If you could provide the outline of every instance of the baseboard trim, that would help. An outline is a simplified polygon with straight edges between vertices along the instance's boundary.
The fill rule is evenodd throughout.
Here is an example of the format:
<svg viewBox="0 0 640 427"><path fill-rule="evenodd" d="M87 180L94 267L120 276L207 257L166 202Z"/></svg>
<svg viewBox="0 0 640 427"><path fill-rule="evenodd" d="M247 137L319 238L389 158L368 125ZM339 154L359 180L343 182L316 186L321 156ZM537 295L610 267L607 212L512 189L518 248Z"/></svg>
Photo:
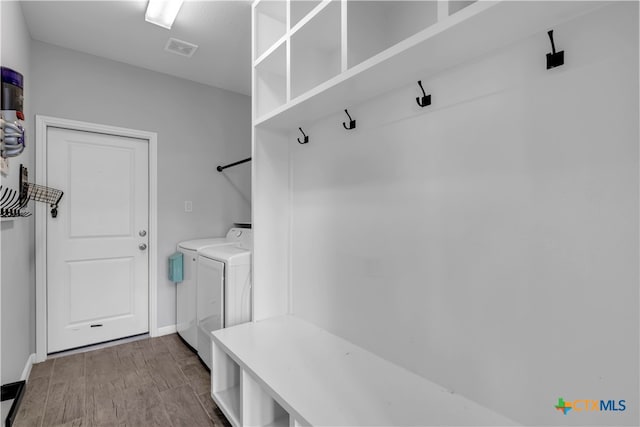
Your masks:
<svg viewBox="0 0 640 427"><path fill-rule="evenodd" d="M21 378L22 381L28 381L29 376L36 358L36 353L31 353L33 354L30 354L26 361L25 366L22 373Z"/></svg>
<svg viewBox="0 0 640 427"><path fill-rule="evenodd" d="M172 334L177 332L177 330L176 325L168 325L170 326L166 326L157 328L157 337Z"/></svg>

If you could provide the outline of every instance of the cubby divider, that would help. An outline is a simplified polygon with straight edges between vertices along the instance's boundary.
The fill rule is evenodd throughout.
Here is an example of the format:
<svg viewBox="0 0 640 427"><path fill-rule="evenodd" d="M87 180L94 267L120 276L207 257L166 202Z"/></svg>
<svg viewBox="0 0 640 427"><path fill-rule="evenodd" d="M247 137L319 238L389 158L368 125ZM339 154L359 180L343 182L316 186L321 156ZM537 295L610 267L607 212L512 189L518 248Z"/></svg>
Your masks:
<svg viewBox="0 0 640 427"><path fill-rule="evenodd" d="M242 420L244 425L258 426L289 427L289 414L255 381L251 375L245 373L242 377L242 400L245 404L242 405Z"/></svg>

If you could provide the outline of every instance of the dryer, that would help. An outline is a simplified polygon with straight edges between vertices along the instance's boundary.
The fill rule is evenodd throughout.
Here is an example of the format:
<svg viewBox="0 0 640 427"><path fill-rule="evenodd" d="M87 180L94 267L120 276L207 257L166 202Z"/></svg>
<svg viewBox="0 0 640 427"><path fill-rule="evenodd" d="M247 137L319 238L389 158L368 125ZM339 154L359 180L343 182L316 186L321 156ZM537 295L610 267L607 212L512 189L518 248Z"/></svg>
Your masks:
<svg viewBox="0 0 640 427"><path fill-rule="evenodd" d="M206 247L230 245L238 244L245 234L251 235L251 230L234 227L229 230L225 237L209 238L185 241L178 244L177 249L183 256L183 281L176 284L176 326L177 332L184 340L189 345L195 350L197 347L197 295L196 276L197 254L199 250Z"/></svg>
<svg viewBox="0 0 640 427"><path fill-rule="evenodd" d="M212 353L211 332L223 328L250 321L251 317L251 252L252 240L248 238L236 245L209 247L199 250L197 269L198 307L198 327L197 350L200 358L211 370L212 362Z"/></svg>

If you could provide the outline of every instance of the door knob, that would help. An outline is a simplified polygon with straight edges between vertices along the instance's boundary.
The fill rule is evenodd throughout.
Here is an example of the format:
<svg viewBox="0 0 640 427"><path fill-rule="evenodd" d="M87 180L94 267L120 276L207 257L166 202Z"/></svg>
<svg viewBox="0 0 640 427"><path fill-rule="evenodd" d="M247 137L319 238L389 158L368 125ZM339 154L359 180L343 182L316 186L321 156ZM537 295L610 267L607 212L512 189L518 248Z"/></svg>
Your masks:
<svg viewBox="0 0 640 427"><path fill-rule="evenodd" d="M147 233L146 230L140 230L139 232L139 236L141 237L145 237Z"/></svg>
<svg viewBox="0 0 640 427"><path fill-rule="evenodd" d="M147 245L145 243L141 243L140 245L139 243L139 249L141 250L145 250L147 249Z"/></svg>

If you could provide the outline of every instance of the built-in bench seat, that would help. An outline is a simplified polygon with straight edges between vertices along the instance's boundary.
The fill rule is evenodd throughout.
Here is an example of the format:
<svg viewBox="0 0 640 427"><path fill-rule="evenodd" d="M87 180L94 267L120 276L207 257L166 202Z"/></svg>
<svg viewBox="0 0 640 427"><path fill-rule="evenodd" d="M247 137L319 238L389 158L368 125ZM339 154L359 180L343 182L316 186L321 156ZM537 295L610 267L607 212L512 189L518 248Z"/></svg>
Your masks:
<svg viewBox="0 0 640 427"><path fill-rule="evenodd" d="M359 347L295 316L282 316L213 332L212 397L234 426L247 425L268 425L291 426L303 425L326 426L371 426L446 425L501 426L518 424L509 419Z"/></svg>

